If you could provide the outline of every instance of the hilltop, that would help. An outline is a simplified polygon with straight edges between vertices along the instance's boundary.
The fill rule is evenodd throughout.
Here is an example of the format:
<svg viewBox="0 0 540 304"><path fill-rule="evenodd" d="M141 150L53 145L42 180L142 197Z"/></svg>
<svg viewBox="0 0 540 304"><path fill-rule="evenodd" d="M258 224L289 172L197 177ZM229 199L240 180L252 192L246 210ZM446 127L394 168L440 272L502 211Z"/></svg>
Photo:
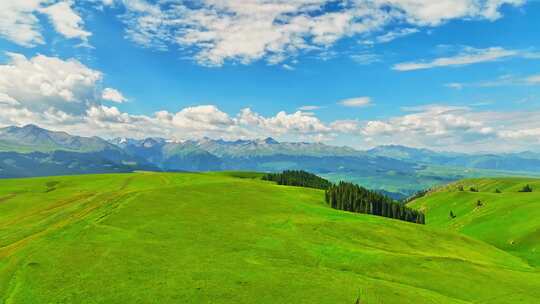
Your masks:
<svg viewBox="0 0 540 304"><path fill-rule="evenodd" d="M493 178L491 179L469 179L457 182L440 188L410 203L409 206L424 211L426 215L426 223L431 226L452 230L486 242L521 258L525 260L532 265L540 266L540 213L540 179L518 178ZM527 193L521 192L526 185L533 187L533 192ZM452 211L453 217L449 216Z"/></svg>
<svg viewBox="0 0 540 304"><path fill-rule="evenodd" d="M482 241L438 228L373 216L334 210L324 203L324 192L316 189L282 186L260 179L261 175L241 172L207 173L140 173L0 180L0 303L76 303L85 302L120 303L353 303L360 297L363 303L456 303L536 303L539 296L540 272L523 259Z"/></svg>

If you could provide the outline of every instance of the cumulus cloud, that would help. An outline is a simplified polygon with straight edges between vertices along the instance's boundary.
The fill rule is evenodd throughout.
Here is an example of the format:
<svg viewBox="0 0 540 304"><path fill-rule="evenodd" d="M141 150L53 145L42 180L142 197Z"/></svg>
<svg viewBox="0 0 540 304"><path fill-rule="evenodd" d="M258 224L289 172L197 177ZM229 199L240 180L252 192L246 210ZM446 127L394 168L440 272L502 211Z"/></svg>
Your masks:
<svg viewBox="0 0 540 304"><path fill-rule="evenodd" d="M361 129L364 141L380 144L398 144L451 151L475 152L488 151L513 151L533 148L540 146L540 140L535 135L540 128L540 111L512 111L508 112L486 111L477 111L472 108L440 105L429 105L431 106L418 107L407 109L409 113L384 120L375 120L366 122Z"/></svg>
<svg viewBox="0 0 540 304"><path fill-rule="evenodd" d="M7 53L9 59L8 63L0 66L0 93L7 99L16 100L22 106L34 111L44 111L51 107L70 113L80 113L85 111L89 105L96 101L96 87L101 82L102 76L101 72L91 69L74 59L64 60L54 57L39 55L29 59L23 55L14 53Z"/></svg>
<svg viewBox="0 0 540 304"><path fill-rule="evenodd" d="M102 92L102 96L101 96L103 100L106 100L118 103L122 103L127 101L127 97L126 99L121 92L113 88L105 88Z"/></svg>
<svg viewBox="0 0 540 304"><path fill-rule="evenodd" d="M345 99L339 102L340 105L347 107L367 107L372 105L372 101L370 97L357 97L353 98Z"/></svg>
<svg viewBox="0 0 540 304"><path fill-rule="evenodd" d="M70 1L29 0L21 1L17 0L4 0L0 2L0 37L4 38L22 46L29 47L44 43L39 16L43 15L48 17L54 28L58 33L67 38L76 38L86 42L91 33L84 29L84 22L77 12L73 9L74 3Z"/></svg>
<svg viewBox="0 0 540 304"><path fill-rule="evenodd" d="M393 69L399 71L409 71L451 66L461 66L485 62L489 62L519 56L524 54L523 52L516 50L509 50L499 47L493 47L482 49L467 47L462 52L455 56L438 58L428 61L423 60L419 61L399 63L393 66Z"/></svg>
<svg viewBox="0 0 540 304"><path fill-rule="evenodd" d="M235 115L228 114L214 105L202 105L183 108L177 112L159 111L151 115L132 115L115 107L100 104L101 94L101 73L91 69L74 60L62 60L41 55L29 59L19 54L10 54L11 62L0 67L0 125L20 125L32 123L49 128L87 136L97 135L107 137L117 136L138 137L157 136L176 139L200 138L206 136L214 138L235 139L258 138L270 136L290 140L329 141L346 135L347 141L357 147L368 145L388 143L453 150L470 151L489 150L498 151L502 149L515 150L540 146L539 132L540 128L540 111L516 111L512 112L476 111L471 108L439 105L405 108L406 114L382 120L363 121L351 120L323 121L312 112L298 111L291 113L281 111L272 116L264 116L247 107ZM365 101L348 102L354 105L366 105Z"/></svg>
<svg viewBox="0 0 540 304"><path fill-rule="evenodd" d="M473 119L467 118L465 114L467 110L466 108L441 106L430 106L417 113L409 114L404 116L391 119L388 121L369 121L363 132L367 136L380 135L390 135L395 133L406 132L417 133L426 137L433 136L444 136L452 131L457 130L468 132L486 133L490 129L486 129L482 123Z"/></svg>
<svg viewBox="0 0 540 304"><path fill-rule="evenodd" d="M97 135L106 137L117 136L131 136L138 137L157 136L178 139L185 139L206 137L231 139L273 136L281 136L295 140L301 139L320 140L330 138L335 132L344 132L351 129L350 123L343 122L331 124L324 123L311 112L297 111L293 113L282 111L273 116L263 116L248 108L242 109L237 115L232 116L224 112L214 105L202 105L183 108L177 112L159 111L151 115L134 115L122 111L117 107L100 104L102 100L106 100L121 103L127 100L117 89L107 87L102 90L102 72L92 69L73 59L64 60L54 57L40 55L30 58L14 53L8 53L9 62L0 66L0 125L20 125L32 123L57 130L62 130L81 135L92 136Z"/></svg>
<svg viewBox="0 0 540 304"><path fill-rule="evenodd" d="M494 20L500 17L499 8L505 4L518 6L525 2L520 0L384 0L354 1L341 3L331 10L323 10L326 6L335 2L330 0L293 0L289 1L277 0L262 1L252 0L208 0L200 1L195 5L166 1L155 3L150 3L144 0L124 0L119 2L123 3L127 11L123 19L127 27L125 36L142 46L165 50L172 46L179 46L191 52L194 59L201 64L218 67L228 60L245 63L263 59L273 64L281 62L302 52L315 51L325 52L338 40L360 34L371 34L395 23L408 25L408 27L379 36L379 42L386 42L416 32L418 26L436 26L449 20L460 18Z"/></svg>
<svg viewBox="0 0 540 304"><path fill-rule="evenodd" d="M330 127L326 125L311 113L299 111L289 114L284 111L278 112L275 116L269 117L264 117L248 108L241 111L237 117L239 124L249 127L249 126L257 128L261 131L269 134L282 135L288 133L305 134L327 133L333 130Z"/></svg>

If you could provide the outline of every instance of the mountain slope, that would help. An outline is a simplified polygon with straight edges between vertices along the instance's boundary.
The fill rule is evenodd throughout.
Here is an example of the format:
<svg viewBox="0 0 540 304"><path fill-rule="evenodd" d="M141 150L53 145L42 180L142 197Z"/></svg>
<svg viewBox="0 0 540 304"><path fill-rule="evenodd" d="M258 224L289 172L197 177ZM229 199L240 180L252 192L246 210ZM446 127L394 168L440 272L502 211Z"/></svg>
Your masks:
<svg viewBox="0 0 540 304"><path fill-rule="evenodd" d="M539 296L540 273L520 259L483 242L435 228L382 218L333 210L323 203L323 193L318 190L281 186L259 180L257 174L235 173L178 174L168 173L136 173L131 174L55 177L0 181L0 302L17 303L85 302L114 303L353 303L360 297L362 303L460 303L536 303Z"/></svg>
<svg viewBox="0 0 540 304"><path fill-rule="evenodd" d="M367 154L392 158L410 162L453 167L458 167L480 169L531 172L540 172L540 155L537 153L529 152L498 154L472 154L441 152L437 152L427 149L419 149L396 145L389 145L385 146L380 146L367 151Z"/></svg>
<svg viewBox="0 0 540 304"><path fill-rule="evenodd" d="M17 127L13 126L0 129L0 151L9 152L46 152L59 151L82 152L93 152L107 150L119 150L119 148L98 137L86 137L74 136L64 132L57 132L51 131L32 125L27 125L23 127Z"/></svg>
<svg viewBox="0 0 540 304"><path fill-rule="evenodd" d="M540 266L540 213L540 179L512 178L498 178L496 179L473 179L461 181L447 186L430 193L424 197L410 203L410 206L422 210L426 213L426 224L433 226L454 230L486 242L511 253L523 258L533 265ZM525 185L530 185L536 190L531 193L524 193L520 192ZM471 187L478 190L478 192L470 192ZM450 217L450 211L454 214L455 218Z"/></svg>
<svg viewBox="0 0 540 304"><path fill-rule="evenodd" d="M87 173L101 173L130 172L134 170L159 170L156 166L135 155L127 153L117 146L97 137L87 137L73 136L63 132L56 132L43 129L33 125L28 125L23 127L9 127L0 129L0 178L78 174Z"/></svg>

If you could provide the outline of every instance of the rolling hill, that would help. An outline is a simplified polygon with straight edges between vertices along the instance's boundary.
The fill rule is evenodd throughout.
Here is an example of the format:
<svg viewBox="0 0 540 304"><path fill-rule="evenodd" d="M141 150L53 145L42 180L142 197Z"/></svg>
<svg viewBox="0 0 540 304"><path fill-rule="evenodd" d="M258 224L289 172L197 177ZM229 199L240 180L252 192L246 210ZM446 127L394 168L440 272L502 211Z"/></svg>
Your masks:
<svg viewBox="0 0 540 304"><path fill-rule="evenodd" d="M453 303L457 304L488 303L536 303L540 295L540 271L525 260L492 244L445 229L443 220L426 226L372 216L334 210L325 204L323 192L315 189L281 186L261 180L258 174L234 172L208 173L139 173L0 180L0 302L7 303L355 303L359 297L362 303ZM511 186L500 190L510 192ZM459 220L461 211L456 209Z"/></svg>
<svg viewBox="0 0 540 304"><path fill-rule="evenodd" d="M453 230L485 242L521 258L536 267L540 266L540 180L523 178L497 178L493 179L468 179L442 187L417 200L413 201L408 205L426 212L426 223L430 226ZM532 186L533 192L528 193L520 192L527 185ZM449 216L451 211L455 217ZM471 188L478 191L474 193Z"/></svg>

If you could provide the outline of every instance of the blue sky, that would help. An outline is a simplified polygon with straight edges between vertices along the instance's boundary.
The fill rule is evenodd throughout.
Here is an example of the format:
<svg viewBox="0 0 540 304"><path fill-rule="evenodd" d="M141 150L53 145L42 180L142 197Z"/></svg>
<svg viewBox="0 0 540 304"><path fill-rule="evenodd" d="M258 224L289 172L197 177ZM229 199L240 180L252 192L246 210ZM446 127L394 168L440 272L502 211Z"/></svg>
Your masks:
<svg viewBox="0 0 540 304"><path fill-rule="evenodd" d="M19 1L7 0L0 4L0 105L0 125L35 123L50 128L85 135L141 137L157 136L180 140L205 136L229 139L273 136L282 141L314 141L365 148L381 144L399 144L443 150L470 151L513 151L538 149L540 140L540 2L515 0L444 0L435 2L425 0L375 0L351 2L308 0L280 1L189 1L99 0L73 1L33 0L23 4Z"/></svg>

